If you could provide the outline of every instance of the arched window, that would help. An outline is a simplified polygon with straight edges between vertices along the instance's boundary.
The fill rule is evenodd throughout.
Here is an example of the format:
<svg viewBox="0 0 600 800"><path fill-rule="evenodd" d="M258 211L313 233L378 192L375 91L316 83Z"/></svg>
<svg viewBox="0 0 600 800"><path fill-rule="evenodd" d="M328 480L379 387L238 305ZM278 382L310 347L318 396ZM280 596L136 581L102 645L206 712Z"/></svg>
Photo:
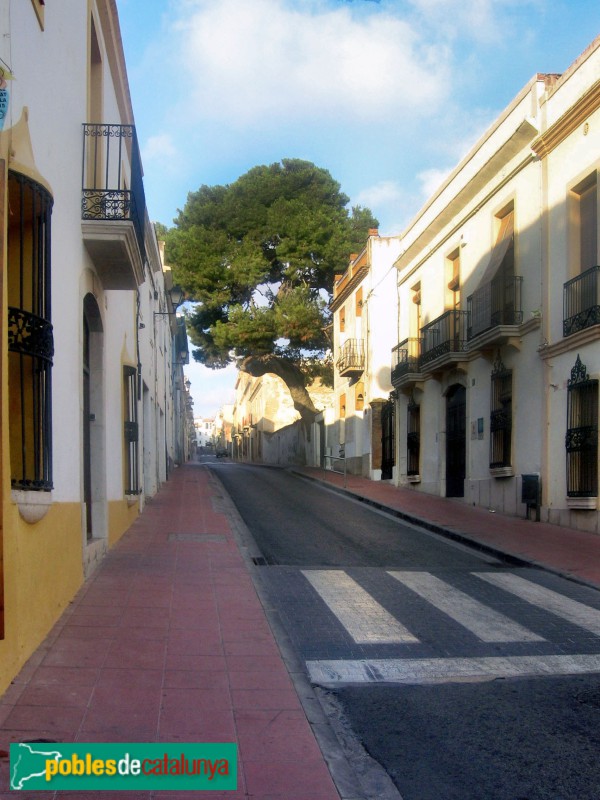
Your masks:
<svg viewBox="0 0 600 800"><path fill-rule="evenodd" d="M360 411L364 410L364 382L358 382L355 387L355 410Z"/></svg>

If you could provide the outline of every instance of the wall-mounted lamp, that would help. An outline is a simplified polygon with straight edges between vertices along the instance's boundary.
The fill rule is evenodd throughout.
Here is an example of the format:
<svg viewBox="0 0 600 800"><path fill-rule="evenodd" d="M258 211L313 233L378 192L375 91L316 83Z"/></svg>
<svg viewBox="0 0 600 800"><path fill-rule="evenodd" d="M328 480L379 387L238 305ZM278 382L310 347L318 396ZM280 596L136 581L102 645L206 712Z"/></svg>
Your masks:
<svg viewBox="0 0 600 800"><path fill-rule="evenodd" d="M175 315L177 308L183 301L184 297L184 293L181 287L175 285L169 290L168 295L174 311L164 311L154 312L154 316L166 316Z"/></svg>

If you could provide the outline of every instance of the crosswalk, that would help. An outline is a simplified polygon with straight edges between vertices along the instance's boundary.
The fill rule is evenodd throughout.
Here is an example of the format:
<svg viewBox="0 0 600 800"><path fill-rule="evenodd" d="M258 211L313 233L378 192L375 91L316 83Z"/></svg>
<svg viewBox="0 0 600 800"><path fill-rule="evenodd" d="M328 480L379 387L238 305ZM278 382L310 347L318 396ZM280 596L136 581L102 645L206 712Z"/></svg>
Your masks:
<svg viewBox="0 0 600 800"><path fill-rule="evenodd" d="M303 571L304 575L357 644L380 644L418 642L417 638L402 625L366 592L360 585L344 572L337 570L321 570L317 571Z"/></svg>
<svg viewBox="0 0 600 800"><path fill-rule="evenodd" d="M584 636L600 637L600 610L545 587L512 572L473 572L468 575L472 586L493 586L500 590L503 613L444 580L428 572L390 570L385 573L405 589L461 627L483 645L515 645L520 648L515 654L468 657L411 657L411 646L420 645L423 634L419 630L420 618L399 620L352 577L343 570L305 569L302 574L354 643L361 645L395 644L405 646L402 658L318 659L306 661L312 682L326 684L336 683L391 682L427 683L454 680L487 680L498 677L600 673L600 653L557 653L536 651L536 645L551 645L538 629L532 630L511 617L510 608L517 615L516 607L525 603L528 607L579 628ZM530 644L535 648L530 652L521 648Z"/></svg>
<svg viewBox="0 0 600 800"><path fill-rule="evenodd" d="M476 600L433 575L425 572L395 572L388 573L394 578L429 602L448 616L471 632L483 642L511 642L542 641L543 637L530 631L516 622Z"/></svg>

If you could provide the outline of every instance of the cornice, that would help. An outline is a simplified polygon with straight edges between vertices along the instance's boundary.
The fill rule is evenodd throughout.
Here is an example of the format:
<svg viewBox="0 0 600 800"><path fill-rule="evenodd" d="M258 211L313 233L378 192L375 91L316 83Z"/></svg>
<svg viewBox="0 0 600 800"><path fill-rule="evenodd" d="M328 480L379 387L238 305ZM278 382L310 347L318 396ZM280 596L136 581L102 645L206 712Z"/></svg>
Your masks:
<svg viewBox="0 0 600 800"><path fill-rule="evenodd" d="M533 150L540 158L544 158L550 153L580 126L584 123L587 118L600 107L600 80L598 80L584 95L555 122L534 141L531 146Z"/></svg>
<svg viewBox="0 0 600 800"><path fill-rule="evenodd" d="M331 301L330 306L331 311L334 312L341 306L367 274L369 270L368 264L360 267L356 273L352 277L342 291Z"/></svg>
<svg viewBox="0 0 600 800"><path fill-rule="evenodd" d="M552 344L542 345L538 350L539 356L544 360L566 353L570 351L574 351L583 346L594 342L600 339L600 325L595 325L577 332Z"/></svg>

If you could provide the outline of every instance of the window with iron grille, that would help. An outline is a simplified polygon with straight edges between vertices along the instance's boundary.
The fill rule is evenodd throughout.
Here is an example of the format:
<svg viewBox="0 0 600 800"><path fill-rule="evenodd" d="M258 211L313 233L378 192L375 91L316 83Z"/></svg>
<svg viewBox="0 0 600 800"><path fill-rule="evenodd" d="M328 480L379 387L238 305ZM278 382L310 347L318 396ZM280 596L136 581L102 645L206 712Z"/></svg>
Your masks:
<svg viewBox="0 0 600 800"><path fill-rule="evenodd" d="M137 389L137 371L134 367L127 366L123 367L124 381L125 416L124 425L125 463L125 495L136 495L140 493L139 478L138 444L139 440Z"/></svg>
<svg viewBox="0 0 600 800"><path fill-rule="evenodd" d="M8 171L8 199L9 207L7 231L8 289L8 327L9 411L11 480L13 489L47 491L52 490L52 401L51 374L54 351L51 317L51 287L50 283L51 227L52 197L41 185L19 173Z"/></svg>
<svg viewBox="0 0 600 800"><path fill-rule="evenodd" d="M598 493L598 380L591 380L578 355L575 365L571 371L571 377L568 383L567 414L567 429L565 441L567 460L567 497L595 497Z"/></svg>
<svg viewBox="0 0 600 800"><path fill-rule="evenodd" d="M494 366L491 376L490 446L490 469L494 469L511 466L512 411L512 370L506 369L499 357Z"/></svg>
<svg viewBox="0 0 600 800"><path fill-rule="evenodd" d="M414 476L419 474L420 464L420 407L411 396L407 409L407 476Z"/></svg>

